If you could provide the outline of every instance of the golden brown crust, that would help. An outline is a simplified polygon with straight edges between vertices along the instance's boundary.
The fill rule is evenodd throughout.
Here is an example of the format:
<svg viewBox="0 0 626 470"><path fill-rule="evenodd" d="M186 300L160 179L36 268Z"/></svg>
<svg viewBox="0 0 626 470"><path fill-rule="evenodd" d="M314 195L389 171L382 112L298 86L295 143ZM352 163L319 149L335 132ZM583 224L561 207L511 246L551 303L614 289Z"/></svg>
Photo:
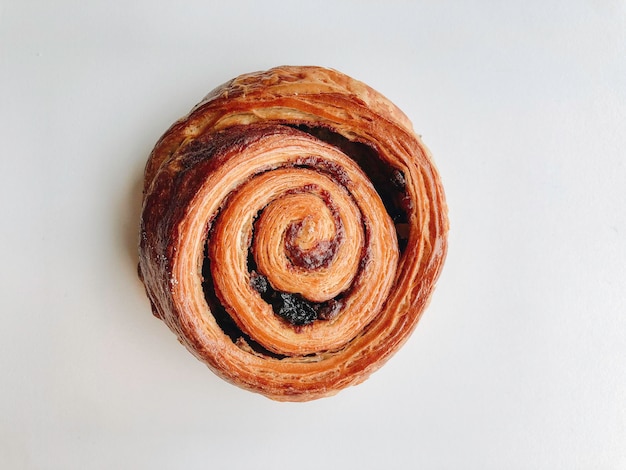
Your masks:
<svg viewBox="0 0 626 470"><path fill-rule="evenodd" d="M213 91L184 118L173 125L158 142L146 166L141 230L139 270L154 312L176 333L181 343L219 375L237 385L277 400L304 401L331 395L349 385L359 383L381 366L411 334L431 295L446 255L448 222L443 190L429 153L399 109L371 88L338 72L318 67L282 67L238 77ZM301 322L284 316L283 310L317 314ZM293 301L305 307L289 307Z"/></svg>

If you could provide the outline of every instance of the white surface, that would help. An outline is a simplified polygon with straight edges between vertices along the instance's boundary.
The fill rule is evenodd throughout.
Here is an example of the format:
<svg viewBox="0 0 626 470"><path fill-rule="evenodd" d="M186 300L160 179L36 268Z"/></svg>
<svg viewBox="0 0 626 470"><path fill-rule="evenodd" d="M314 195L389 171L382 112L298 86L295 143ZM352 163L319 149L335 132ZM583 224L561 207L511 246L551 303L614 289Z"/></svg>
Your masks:
<svg viewBox="0 0 626 470"><path fill-rule="evenodd" d="M188 2L29 1L3 0L0 4L0 198L2 262L0 285L0 469L231 468L626 469L626 3L622 1L440 2ZM434 154L447 191L452 226L449 257L432 304L408 344L373 378L332 398L305 404L278 404L223 383L182 348L165 326L153 318L134 268L141 174L149 150L164 130L213 87L237 75L281 64L317 64L336 68L372 85L404 109Z"/></svg>

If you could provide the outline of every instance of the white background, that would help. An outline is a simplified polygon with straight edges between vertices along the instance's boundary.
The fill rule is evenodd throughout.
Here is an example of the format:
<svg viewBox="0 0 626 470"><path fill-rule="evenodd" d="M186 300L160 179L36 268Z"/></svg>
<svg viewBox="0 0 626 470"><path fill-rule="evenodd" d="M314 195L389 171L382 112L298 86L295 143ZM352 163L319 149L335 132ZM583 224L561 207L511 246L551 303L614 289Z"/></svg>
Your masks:
<svg viewBox="0 0 626 470"><path fill-rule="evenodd" d="M626 463L626 2L618 0L568 1L278 2L274 1L0 1L0 469L318 469L322 468L529 469L625 469ZM239 74L283 64L314 64L336 68L375 87L407 112L434 155L447 191L451 221L449 257L431 305L408 344L367 382L328 399L302 404L276 403L223 382L182 348L168 329L153 317L136 273L136 246L142 172L149 151L164 130L215 86Z"/></svg>

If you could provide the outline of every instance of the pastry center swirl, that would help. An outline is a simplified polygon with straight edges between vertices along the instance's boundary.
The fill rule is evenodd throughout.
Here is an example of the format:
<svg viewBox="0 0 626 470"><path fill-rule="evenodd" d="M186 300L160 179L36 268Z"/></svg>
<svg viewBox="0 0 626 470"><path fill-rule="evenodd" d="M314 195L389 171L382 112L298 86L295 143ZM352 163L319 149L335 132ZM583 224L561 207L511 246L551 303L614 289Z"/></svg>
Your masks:
<svg viewBox="0 0 626 470"><path fill-rule="evenodd" d="M378 313L391 286L390 280L380 285L375 293L367 285L382 272L395 273L398 251L386 247L390 240L396 246L394 225L378 195L367 177L351 159L336 149L324 148L330 163L309 167L301 164L297 158L280 166L255 174L232 190L214 224L207 248L216 295L228 314L242 332L272 353L290 355L304 355L339 348L355 337ZM329 169L340 164L343 172L339 180Z"/></svg>
<svg viewBox="0 0 626 470"><path fill-rule="evenodd" d="M357 272L358 262L364 242L360 211L350 196L330 179L311 170L298 169L294 172L305 179L318 180L318 184L310 184L285 191L284 195L275 199L262 211L256 221L252 251L258 271L266 277L275 290L298 294L310 302L324 302L338 295L349 287ZM293 170L267 178L271 185L293 180ZM346 262L340 258L350 258L352 262ZM335 199L331 195L331 190L336 194Z"/></svg>

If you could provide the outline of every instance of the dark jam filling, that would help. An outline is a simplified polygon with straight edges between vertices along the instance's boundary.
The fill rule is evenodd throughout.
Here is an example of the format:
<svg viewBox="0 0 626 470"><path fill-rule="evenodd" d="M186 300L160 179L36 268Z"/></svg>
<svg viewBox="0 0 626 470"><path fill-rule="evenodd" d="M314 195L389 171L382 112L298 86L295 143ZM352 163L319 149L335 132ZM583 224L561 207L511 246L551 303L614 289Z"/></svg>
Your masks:
<svg viewBox="0 0 626 470"><path fill-rule="evenodd" d="M260 294L264 301L271 305L275 314L296 327L304 326L312 323L317 320L329 320L335 317L338 313L341 307L341 300L336 298L328 301L319 303L310 301L297 294L280 292L273 289L266 277L254 270L250 273L250 285Z"/></svg>
<svg viewBox="0 0 626 470"><path fill-rule="evenodd" d="M211 272L210 261L207 251L206 244L202 269L203 280L202 284L204 295L211 312L220 328L234 343L238 343L242 340L254 351L269 357L273 357L279 359L285 358L286 356L273 353L265 348L261 345L253 340L240 329L221 303L218 298L214 288L214 284Z"/></svg>

